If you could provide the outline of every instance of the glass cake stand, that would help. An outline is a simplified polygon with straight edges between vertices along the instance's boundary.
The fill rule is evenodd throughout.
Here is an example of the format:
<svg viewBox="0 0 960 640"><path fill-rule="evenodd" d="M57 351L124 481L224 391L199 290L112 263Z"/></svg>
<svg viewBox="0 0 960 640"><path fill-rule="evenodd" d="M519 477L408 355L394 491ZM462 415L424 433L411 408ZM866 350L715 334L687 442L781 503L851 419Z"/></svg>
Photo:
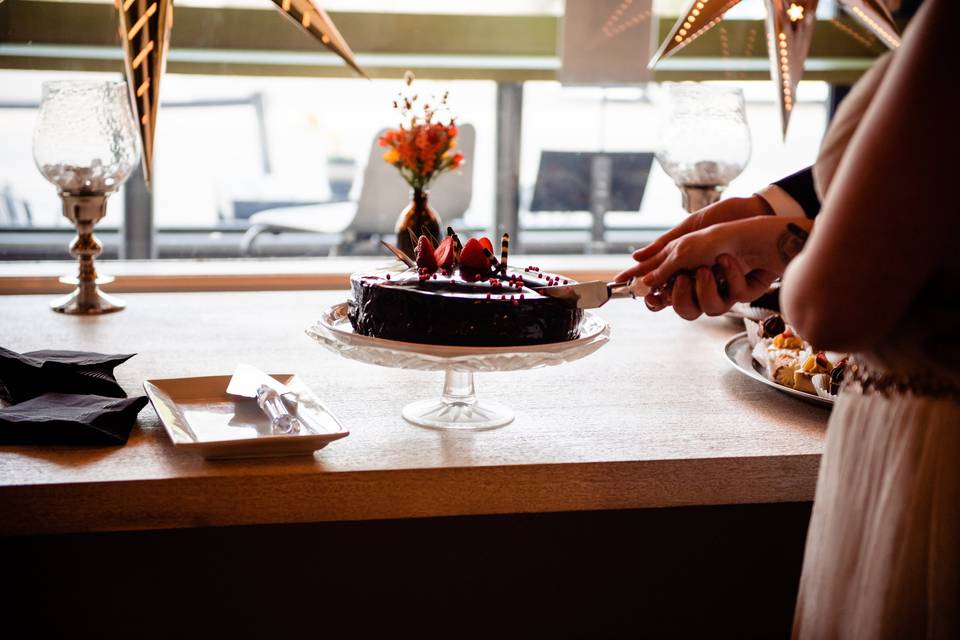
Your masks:
<svg viewBox="0 0 960 640"><path fill-rule="evenodd" d="M433 345L383 339L355 334L347 316L347 303L341 303L328 308L318 321L306 330L307 334L326 348L346 358L387 367L446 372L441 398L415 401L403 407L402 414L407 421L419 426L441 429L476 430L492 429L506 425L514 419L514 412L503 403L477 399L472 375L476 372L500 372L531 369L571 362L591 354L608 341L610 332L608 324L593 312L585 312L580 327L580 337L574 340L530 346L477 347Z"/></svg>

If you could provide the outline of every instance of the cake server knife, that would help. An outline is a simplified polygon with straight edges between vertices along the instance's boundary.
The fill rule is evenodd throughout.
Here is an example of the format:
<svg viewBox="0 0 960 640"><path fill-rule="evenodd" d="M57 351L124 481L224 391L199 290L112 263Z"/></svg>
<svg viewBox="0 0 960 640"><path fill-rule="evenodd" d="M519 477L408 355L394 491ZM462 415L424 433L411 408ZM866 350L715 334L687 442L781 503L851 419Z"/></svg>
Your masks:
<svg viewBox="0 0 960 640"><path fill-rule="evenodd" d="M228 394L246 397L255 398L260 409L270 418L272 429L277 432L291 434L298 433L303 425L299 419L290 412L288 404L296 405L296 395L287 387L275 379L265 374L251 365L245 364L238 364L226 390Z"/></svg>
<svg viewBox="0 0 960 640"><path fill-rule="evenodd" d="M563 300L582 309L597 308L606 303L609 299L619 297L643 297L649 293L651 289L635 278L625 282L612 282L594 281L565 285L542 287L535 289L537 293Z"/></svg>

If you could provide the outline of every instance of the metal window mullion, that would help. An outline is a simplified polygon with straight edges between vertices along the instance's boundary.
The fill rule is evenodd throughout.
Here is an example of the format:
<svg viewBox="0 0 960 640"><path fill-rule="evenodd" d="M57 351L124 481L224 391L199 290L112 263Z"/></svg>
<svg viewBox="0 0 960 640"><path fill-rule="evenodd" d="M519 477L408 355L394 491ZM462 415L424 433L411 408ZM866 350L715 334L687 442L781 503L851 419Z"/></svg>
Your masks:
<svg viewBox="0 0 960 640"><path fill-rule="evenodd" d="M142 167L138 165L135 171L126 182L124 188L124 219L121 232L120 253L121 259L152 259L157 257L156 249L152 194L145 182ZM154 187L156 182L156 175L154 175Z"/></svg>
<svg viewBox="0 0 960 640"><path fill-rule="evenodd" d="M523 240L518 236L519 218L519 177L522 123L523 89L522 83L510 82L497 82L497 129L495 195L495 223L494 228L497 235L504 233L510 234L512 252L519 252Z"/></svg>

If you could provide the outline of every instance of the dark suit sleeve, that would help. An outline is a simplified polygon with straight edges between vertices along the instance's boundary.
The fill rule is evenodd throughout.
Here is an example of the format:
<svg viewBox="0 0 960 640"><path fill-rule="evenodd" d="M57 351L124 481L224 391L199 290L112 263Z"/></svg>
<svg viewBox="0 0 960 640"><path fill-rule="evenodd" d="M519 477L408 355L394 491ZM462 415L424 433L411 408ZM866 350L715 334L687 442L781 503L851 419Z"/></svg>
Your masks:
<svg viewBox="0 0 960 640"><path fill-rule="evenodd" d="M821 204L815 188L813 176L813 167L811 166L779 180L773 183L789 194L795 200L799 203L804 212L806 217L812 219L816 217L820 210Z"/></svg>

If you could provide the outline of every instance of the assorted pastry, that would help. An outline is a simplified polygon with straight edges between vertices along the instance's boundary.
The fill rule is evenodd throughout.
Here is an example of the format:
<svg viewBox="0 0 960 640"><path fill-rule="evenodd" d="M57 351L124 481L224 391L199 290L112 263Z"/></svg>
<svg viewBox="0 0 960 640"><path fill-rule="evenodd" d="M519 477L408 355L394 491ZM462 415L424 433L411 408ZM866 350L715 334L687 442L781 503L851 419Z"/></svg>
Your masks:
<svg viewBox="0 0 960 640"><path fill-rule="evenodd" d="M753 348L752 357L760 370L771 380L786 387L825 398L835 398L847 363L846 355L816 349L804 340L778 315L772 315L758 322L744 319Z"/></svg>

